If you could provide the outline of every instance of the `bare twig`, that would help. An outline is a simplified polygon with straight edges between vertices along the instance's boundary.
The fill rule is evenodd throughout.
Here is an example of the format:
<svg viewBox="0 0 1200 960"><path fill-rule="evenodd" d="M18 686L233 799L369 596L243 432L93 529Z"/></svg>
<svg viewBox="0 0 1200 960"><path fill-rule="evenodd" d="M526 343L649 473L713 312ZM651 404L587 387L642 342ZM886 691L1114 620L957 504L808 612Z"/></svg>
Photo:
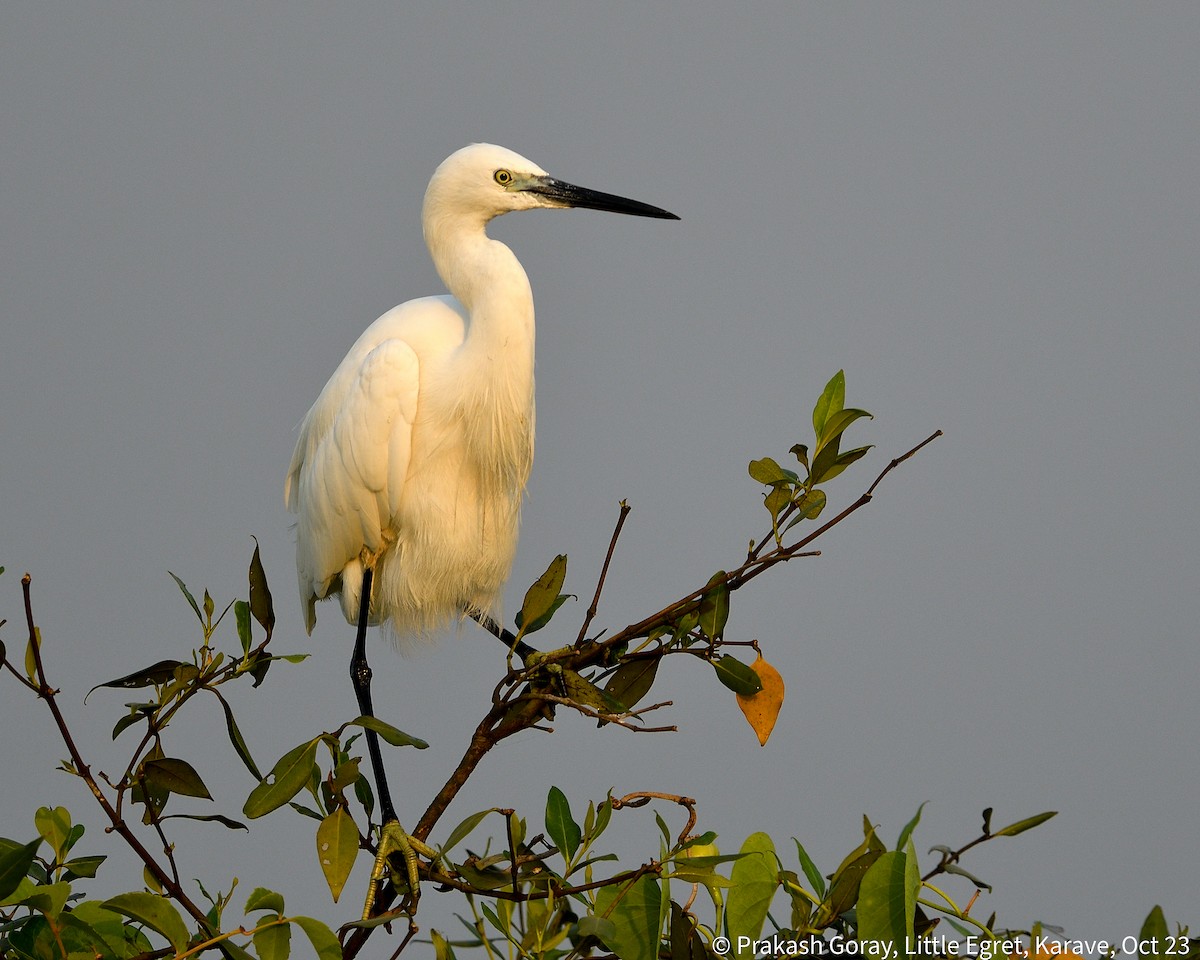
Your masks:
<svg viewBox="0 0 1200 960"><path fill-rule="evenodd" d="M875 489L887 474L903 462L911 458L924 447L939 437L943 436L943 431L939 429L919 444L907 452L892 460L876 479L867 491L867 496L871 496Z"/></svg>
<svg viewBox="0 0 1200 960"><path fill-rule="evenodd" d="M611 802L614 811L626 807L643 807L653 799L666 800L685 807L688 812L688 819L684 828L680 833L677 843L681 846L690 834L697 821L696 800L684 796L651 791L642 791L629 794L621 798L613 798Z"/></svg>
<svg viewBox="0 0 1200 960"><path fill-rule="evenodd" d="M641 727L629 723L629 718L637 718L650 711L673 705L673 701L664 701L645 707L619 714L604 712L565 697L540 692L539 697L546 701L569 707L588 717L617 725L635 732L678 732L678 727L674 725L655 727Z"/></svg>
<svg viewBox="0 0 1200 960"><path fill-rule="evenodd" d="M588 629L596 615L601 594L618 539L626 519L631 509L626 500L621 500L619 506L619 515L602 567L591 603L587 611L576 640L576 645L582 644L587 634Z"/></svg>

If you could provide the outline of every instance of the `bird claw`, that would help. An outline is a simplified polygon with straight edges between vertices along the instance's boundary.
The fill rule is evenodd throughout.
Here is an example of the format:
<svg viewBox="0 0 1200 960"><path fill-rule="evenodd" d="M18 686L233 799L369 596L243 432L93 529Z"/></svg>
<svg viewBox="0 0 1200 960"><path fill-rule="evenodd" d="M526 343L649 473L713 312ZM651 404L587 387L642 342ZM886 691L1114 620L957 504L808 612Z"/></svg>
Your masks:
<svg viewBox="0 0 1200 960"><path fill-rule="evenodd" d="M554 665L555 661L575 652L575 648L570 646L546 651L533 650L523 658L523 664L526 669L533 669L547 663Z"/></svg>
<svg viewBox="0 0 1200 960"><path fill-rule="evenodd" d="M415 912L420 893L418 868L419 856L425 856L432 861L438 857L437 851L418 839L406 833L397 820L391 820L382 825L377 851L370 878L362 919L371 919L377 894L388 874L392 872L390 868L390 857L397 852L404 858L407 912L411 915Z"/></svg>

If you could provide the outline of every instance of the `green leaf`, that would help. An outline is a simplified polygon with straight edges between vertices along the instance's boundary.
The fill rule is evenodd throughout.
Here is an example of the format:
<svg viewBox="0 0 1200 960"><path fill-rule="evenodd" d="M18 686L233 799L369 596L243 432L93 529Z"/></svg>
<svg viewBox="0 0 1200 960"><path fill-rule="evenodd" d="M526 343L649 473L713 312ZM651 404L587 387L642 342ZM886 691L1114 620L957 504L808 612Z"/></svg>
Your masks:
<svg viewBox="0 0 1200 960"><path fill-rule="evenodd" d="M566 594L560 594L555 598L548 611L535 619L526 626L519 610L516 620L519 631L524 627L522 636L536 632L544 628L551 620L553 616L566 600L574 598L574 595Z"/></svg>
<svg viewBox="0 0 1200 960"><path fill-rule="evenodd" d="M289 921L281 921L257 930L253 936L255 951L259 960L287 960L290 954L291 929Z"/></svg>
<svg viewBox="0 0 1200 960"><path fill-rule="evenodd" d="M481 904L481 911L499 933L507 939L513 939L513 933L511 928L512 912L511 907L503 902L498 902L499 912L491 907L486 903Z"/></svg>
<svg viewBox="0 0 1200 960"><path fill-rule="evenodd" d="M112 739L115 741L122 732L145 718L148 712L152 712L154 705L142 705L136 704L130 706L131 712L119 720L114 726L112 733Z"/></svg>
<svg viewBox="0 0 1200 960"><path fill-rule="evenodd" d="M39 834L50 845L56 860L61 860L66 852L72 824L70 813L65 807L59 806L52 809L44 806L38 809L35 814L35 826Z"/></svg>
<svg viewBox="0 0 1200 960"><path fill-rule="evenodd" d="M873 944L888 945L887 956L894 955L894 949L901 949L912 936L916 902L915 892L909 900L906 876L908 863L906 853L895 850L883 853L867 870L862 878L856 910L858 939L866 948ZM869 952L880 955L876 947Z"/></svg>
<svg viewBox="0 0 1200 960"><path fill-rule="evenodd" d="M219 692L215 690L211 691L216 695L224 711L228 736L238 757L256 780L263 780L262 775L251 755L248 747L237 725L231 709Z"/></svg>
<svg viewBox="0 0 1200 960"><path fill-rule="evenodd" d="M845 392L845 378L843 370L839 370L830 380L827 384L813 411L813 421L814 431L817 438L821 437L828 419L831 415L839 412L843 409Z"/></svg>
<svg viewBox="0 0 1200 960"><path fill-rule="evenodd" d="M143 773L148 787L158 792L165 792L211 800L211 795L199 775L192 766L182 759L167 757L148 761L143 766Z"/></svg>
<svg viewBox="0 0 1200 960"><path fill-rule="evenodd" d="M292 917L292 922L300 927L306 935L320 960L342 960L342 950L337 938L329 927L322 922L306 916Z"/></svg>
<svg viewBox="0 0 1200 960"><path fill-rule="evenodd" d="M1048 811L1016 822L994 832L992 836L996 837L1007 836L1015 836L1040 825L1057 815L1057 811Z"/></svg>
<svg viewBox="0 0 1200 960"><path fill-rule="evenodd" d="M944 863L941 868L943 872L964 877L969 880L979 889L985 889L991 892L993 888L990 884L978 878L960 865L955 863Z"/></svg>
<svg viewBox="0 0 1200 960"><path fill-rule="evenodd" d="M679 617L673 624L673 640L685 642L685 646L691 643L692 639L688 636L696 627L699 621L698 610L694 607Z"/></svg>
<svg viewBox="0 0 1200 960"><path fill-rule="evenodd" d="M760 459L751 461L748 468L749 475L758 482L768 485L773 485L783 482L798 482L799 476L793 471L784 469L773 458L765 457Z"/></svg>
<svg viewBox="0 0 1200 960"><path fill-rule="evenodd" d="M858 419L864 418L873 419L872 415L865 410L850 408L841 410L829 416L818 439L818 450L831 440L842 435L849 426Z"/></svg>
<svg viewBox="0 0 1200 960"><path fill-rule="evenodd" d="M246 902L244 912L248 913L259 910L268 910L280 915L284 913L285 905L283 896L277 892L263 887L253 889Z"/></svg>
<svg viewBox="0 0 1200 960"><path fill-rule="evenodd" d="M563 668L560 675L564 693L567 699L579 704L591 707L599 711L614 714L623 712L623 706L586 678L574 670Z"/></svg>
<svg viewBox="0 0 1200 960"><path fill-rule="evenodd" d="M840 443L840 436L833 439L814 453L810 478L812 484L818 484L824 482L829 476L839 455Z"/></svg>
<svg viewBox="0 0 1200 960"><path fill-rule="evenodd" d="M253 688L259 687L264 681L271 664L276 658L272 656L264 654L260 654L257 656L251 656L247 662L246 668L254 679Z"/></svg>
<svg viewBox="0 0 1200 960"><path fill-rule="evenodd" d="M819 929L828 926L832 921L852 907L857 901L863 876L873 863L885 852L885 848L864 818L865 840L843 860L832 878L827 896L822 902L814 918L814 925Z"/></svg>
<svg viewBox="0 0 1200 960"><path fill-rule="evenodd" d="M903 827L896 844L896 850L904 848L921 819L923 808L928 801L924 801L918 807L917 811L907 824Z"/></svg>
<svg viewBox="0 0 1200 960"><path fill-rule="evenodd" d="M542 575L528 588L516 621L520 635L533 632L545 625L561 603L560 593L565 579L567 560L566 555L557 555Z"/></svg>
<svg viewBox="0 0 1200 960"><path fill-rule="evenodd" d="M784 510L792 503L794 494L793 489L785 485L779 485L772 488L764 497L764 505L770 514L774 522Z"/></svg>
<svg viewBox="0 0 1200 960"><path fill-rule="evenodd" d="M873 448L871 444L838 455L833 461L825 467L821 475L821 483L830 480L838 476L850 465L860 459Z"/></svg>
<svg viewBox="0 0 1200 960"><path fill-rule="evenodd" d="M739 937L758 938L771 903L780 884L780 871L773 844L767 833L755 832L748 837L739 851L743 856L733 865L730 877L733 885L728 895L725 914L727 935L736 946ZM750 952L739 951L738 956L753 956Z"/></svg>
<svg viewBox="0 0 1200 960"><path fill-rule="evenodd" d="M130 689L161 685L176 679L191 679L198 675L198 670L194 664L169 659L159 661L149 667L139 670L120 678L98 684L89 690L88 696L98 688L113 688Z"/></svg>
<svg viewBox="0 0 1200 960"><path fill-rule="evenodd" d="M796 501L797 513L796 517L789 523L788 528L805 519L816 519L826 506L827 499L825 493L817 488L805 493Z"/></svg>
<svg viewBox="0 0 1200 960"><path fill-rule="evenodd" d="M611 791L605 800L597 807L594 827L588 831L589 840L593 842L603 834L610 822L612 813Z"/></svg>
<svg viewBox="0 0 1200 960"><path fill-rule="evenodd" d="M287 803L308 784L315 762L315 757L320 738L316 738L292 749L279 760L268 775L250 794L243 808L244 815L252 819L260 817Z"/></svg>
<svg viewBox="0 0 1200 960"><path fill-rule="evenodd" d="M438 930L430 928L430 939L435 951L434 956L434 960L455 960L455 955L452 947L449 941Z"/></svg>
<svg viewBox="0 0 1200 960"><path fill-rule="evenodd" d="M751 696L762 689L762 683L757 673L749 666L730 656L726 655L718 658L714 658L711 662L721 683L734 692L743 696Z"/></svg>
<svg viewBox="0 0 1200 960"><path fill-rule="evenodd" d="M138 951L127 951L124 921L120 914L102 908L98 901L85 901L74 904L70 912L58 918L63 924L72 926L83 935L86 945L91 948L93 955L105 957L124 957L133 952L149 951L150 943L142 935Z"/></svg>
<svg viewBox="0 0 1200 960"><path fill-rule="evenodd" d="M616 937L616 925L606 918L593 915L587 915L579 919L577 925L577 939L581 940L586 937L595 937L608 944L609 938Z"/></svg>
<svg viewBox="0 0 1200 960"><path fill-rule="evenodd" d="M374 732L392 746L412 746L418 749L428 749L428 742L407 734L395 727L374 717L361 716L352 721L348 725L357 725Z"/></svg>
<svg viewBox="0 0 1200 960"><path fill-rule="evenodd" d="M120 914L149 927L165 937L177 953L183 952L189 942L189 933L180 914L170 900L145 892L129 892L117 896L103 902L102 907Z"/></svg>
<svg viewBox="0 0 1200 960"><path fill-rule="evenodd" d="M671 833L665 821L657 810L655 810L655 821L662 835L665 847L670 847L672 840Z"/></svg>
<svg viewBox="0 0 1200 960"><path fill-rule="evenodd" d="M316 833L316 841L319 861L334 902L337 902L357 856L359 845L359 832L353 820L343 807L339 807L322 821Z"/></svg>
<svg viewBox="0 0 1200 960"><path fill-rule="evenodd" d="M526 821L514 812L508 815L508 829L512 847L518 848L523 844L526 834Z"/></svg>
<svg viewBox="0 0 1200 960"><path fill-rule="evenodd" d="M706 638L713 642L722 639L729 612L729 589L726 570L719 570L709 579L699 604L699 626Z"/></svg>
<svg viewBox="0 0 1200 960"><path fill-rule="evenodd" d="M20 879L13 891L6 897L0 899L0 907L4 907L22 903L30 895L36 890L36 885L30 877L26 876ZM44 872L35 868L34 872L44 876Z"/></svg>
<svg viewBox="0 0 1200 960"><path fill-rule="evenodd" d="M444 852L452 849L475 829L474 828L490 813L496 812L497 808L489 808L477 812L465 818L453 829L445 842L441 847Z"/></svg>
<svg viewBox="0 0 1200 960"><path fill-rule="evenodd" d="M234 608L236 629L241 645L244 654L248 653L252 643L252 633L250 607L248 602L240 599L234 601ZM288 934L290 939L290 930Z"/></svg>
<svg viewBox="0 0 1200 960"><path fill-rule="evenodd" d="M1166 943L1169 933L1164 913L1160 905L1156 905L1147 916L1140 930L1138 956L1143 959L1166 955L1167 947Z"/></svg>
<svg viewBox="0 0 1200 960"><path fill-rule="evenodd" d="M547 832L557 848L568 862L574 857L579 847L582 834L579 826L572 817L568 799L560 788L552 785L547 798L545 820Z"/></svg>
<svg viewBox="0 0 1200 960"><path fill-rule="evenodd" d="M205 822L216 822L230 829L234 829L249 830L245 824L220 814L209 814L205 815L195 814L173 814L171 815L163 816L161 820L178 819L184 819Z"/></svg>
<svg viewBox="0 0 1200 960"><path fill-rule="evenodd" d="M182 580L172 572L167 571L174 580L196 614L201 624L205 626L205 619L196 600Z"/></svg>
<svg viewBox="0 0 1200 960"><path fill-rule="evenodd" d="M37 850L42 841L40 837L20 847L11 841L6 842L4 848L0 848L0 901L4 900L14 892L25 877L36 856Z"/></svg>
<svg viewBox="0 0 1200 960"><path fill-rule="evenodd" d="M690 918L673 899L670 903L670 924L669 928L670 942L670 957L686 958L690 956L690 939L694 929Z"/></svg>
<svg viewBox="0 0 1200 960"><path fill-rule="evenodd" d="M796 846L800 865L816 896L823 899L825 892L825 883L824 878L812 860L804 847L798 839L792 838Z"/></svg>
<svg viewBox="0 0 1200 960"><path fill-rule="evenodd" d="M58 917L62 912L72 891L70 883L65 882L43 883L32 887L29 893L20 899L18 903L40 912L49 917Z"/></svg>
<svg viewBox="0 0 1200 960"><path fill-rule="evenodd" d="M662 902L660 885L654 877L645 875L636 880L619 886L605 886L596 890L595 913L612 923L612 932L598 933L605 945L623 960L657 960Z"/></svg>
<svg viewBox="0 0 1200 960"><path fill-rule="evenodd" d="M63 863L66 872L65 879L70 880L88 878L94 878L100 865L108 858L104 854L74 858Z"/></svg>
<svg viewBox="0 0 1200 960"><path fill-rule="evenodd" d="M633 708L649 691L655 679L657 668L661 658L656 656L647 658L633 658L624 660L609 678L604 688L605 693L614 700L618 702L627 710Z"/></svg>
<svg viewBox="0 0 1200 960"><path fill-rule="evenodd" d="M249 602L250 610L254 618L265 629L267 641L271 639L275 622L272 597L261 560L258 541L255 537L255 548L249 570Z"/></svg>
<svg viewBox="0 0 1200 960"><path fill-rule="evenodd" d="M25 660L25 673L30 682L36 686L38 685L37 672L37 651L40 651L42 641L40 628L35 628L26 645Z"/></svg>

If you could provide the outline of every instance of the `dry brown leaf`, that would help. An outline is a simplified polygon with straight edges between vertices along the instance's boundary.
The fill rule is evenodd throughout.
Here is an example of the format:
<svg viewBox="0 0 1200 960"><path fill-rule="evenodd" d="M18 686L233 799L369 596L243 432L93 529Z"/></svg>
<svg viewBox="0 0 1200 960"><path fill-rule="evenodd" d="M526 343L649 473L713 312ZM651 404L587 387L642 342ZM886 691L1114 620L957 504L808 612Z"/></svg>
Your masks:
<svg viewBox="0 0 1200 960"><path fill-rule="evenodd" d="M784 699L784 680L775 667L765 660L759 651L757 658L750 666L758 676L762 684L762 689L750 696L736 695L738 705L757 736L761 746L765 745L774 727Z"/></svg>

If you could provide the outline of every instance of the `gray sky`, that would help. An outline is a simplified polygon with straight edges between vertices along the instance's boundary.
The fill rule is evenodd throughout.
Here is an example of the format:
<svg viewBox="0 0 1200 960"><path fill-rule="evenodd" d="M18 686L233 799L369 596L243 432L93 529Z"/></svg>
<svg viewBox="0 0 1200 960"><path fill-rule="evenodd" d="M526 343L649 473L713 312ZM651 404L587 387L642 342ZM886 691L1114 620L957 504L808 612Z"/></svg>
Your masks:
<svg viewBox="0 0 1200 960"><path fill-rule="evenodd" d="M887 479L873 504L823 542L825 556L776 571L735 597L729 635L760 640L788 684L783 716L765 750L704 666L671 662L655 692L675 700L676 735L631 735L563 715L553 737L532 733L495 751L445 822L502 802L538 820L552 782L580 806L612 789L689 793L726 851L764 827L785 852L797 835L826 872L858 841L864 812L890 841L925 799L918 847L970 840L987 805L1000 823L1057 808L1049 826L972 852L965 866L995 886L975 911L1018 927L1040 920L1085 938L1131 935L1156 901L1171 920L1196 921L1194 804L1200 775L1196 477L1200 473L1197 134L1196 4L713 4L480 5L442 1L404 6L4 4L0 11L0 565L0 614L9 651L21 649L20 573L31 570L48 663L89 758L113 773L125 763L107 735L129 695L85 689L199 642L168 569L224 602L245 592L245 568L257 535L279 607L278 651L315 654L234 701L260 763L356 714L346 670L352 637L335 606L321 606L313 638L303 636L282 487L297 424L358 332L393 303L442 290L420 240L420 197L436 163L467 141L501 142L566 180L665 206L684 218L669 224L581 212L509 216L493 226L527 266L538 307L538 448L509 608L558 551L570 554L568 589L589 596L622 498L634 505L597 621L613 629L642 618L736 561L767 518L745 464L809 436L811 404L832 372L846 368L849 402L877 414L855 433L878 449L829 488L833 505L852 502L889 460L940 427L947 435ZM496 644L473 628L407 660L373 643L380 715L434 744L424 755L391 753L401 816L412 818L453 767L502 667ZM307 824L279 814L245 834L180 825L185 874L216 888L287 878L291 908L340 923L356 912L357 889L335 908L320 877ZM103 845L89 798L51 769L60 754L40 706L5 683L0 708L6 770L0 833L26 839L37 804L63 799ZM196 761L225 810L238 810L252 784L226 744L218 708L210 703L169 744ZM104 872L124 889L140 882L121 857ZM656 850L651 817L620 823ZM576 631L583 603L562 610L563 637Z"/></svg>

